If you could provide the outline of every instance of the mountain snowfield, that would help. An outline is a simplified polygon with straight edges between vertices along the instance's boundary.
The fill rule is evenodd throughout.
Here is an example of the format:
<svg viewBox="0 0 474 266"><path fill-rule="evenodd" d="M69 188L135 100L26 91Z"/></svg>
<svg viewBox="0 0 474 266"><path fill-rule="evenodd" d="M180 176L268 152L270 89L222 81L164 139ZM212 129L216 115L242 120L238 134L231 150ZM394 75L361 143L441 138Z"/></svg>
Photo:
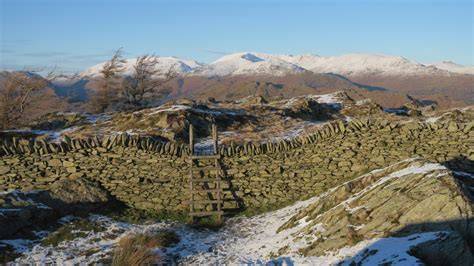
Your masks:
<svg viewBox="0 0 474 266"><path fill-rule="evenodd" d="M359 76L428 76L432 75L447 76L454 74L474 74L474 66L466 67L450 62L443 62L436 64L421 64L399 56L391 56L379 54L368 54L356 53L325 57L312 54L297 55L271 54L251 52L240 52L226 55L209 64L202 64L192 60L185 60L174 57L158 57L158 68L164 74L171 68L180 75L215 77L243 75L251 76L256 75L285 76L283 75L302 73L306 71L317 73L332 73L350 77ZM99 75L104 62L89 68L82 73L82 77L93 77ZM124 75L130 75L133 71L133 66L137 59L126 59Z"/></svg>
<svg viewBox="0 0 474 266"><path fill-rule="evenodd" d="M287 61L277 56L267 55L269 54L253 53L244 52L242 53L237 53L224 56L208 65L202 67L193 71L192 75L215 76L242 75L265 75L282 76L287 74L300 73L305 71L305 69L297 65Z"/></svg>
<svg viewBox="0 0 474 266"><path fill-rule="evenodd" d="M157 57L158 61L157 68L163 75L167 73L171 68L175 72L179 74L183 74L191 72L194 69L202 66L203 65L193 60L187 60L181 59L174 57ZM80 74L80 76L85 77L94 77L100 75L100 71L105 63L105 62L98 64L93 66L87 69ZM123 65L124 69L123 74L126 75L131 75L134 71L134 66L138 58L133 58L131 59L126 59L126 63Z"/></svg>
<svg viewBox="0 0 474 266"><path fill-rule="evenodd" d="M345 54L347 55L323 57L312 55L288 56L285 57L287 60L303 67L315 73L333 73L348 76L357 76L380 75L392 76L405 75L421 75L442 74L446 74L445 71L439 69L414 62L402 57L373 54Z"/></svg>
<svg viewBox="0 0 474 266"><path fill-rule="evenodd" d="M431 64L431 66L433 66L439 69L442 69L450 72L464 74L469 74L474 75L474 66L468 67L463 66L450 61L444 61L440 63Z"/></svg>

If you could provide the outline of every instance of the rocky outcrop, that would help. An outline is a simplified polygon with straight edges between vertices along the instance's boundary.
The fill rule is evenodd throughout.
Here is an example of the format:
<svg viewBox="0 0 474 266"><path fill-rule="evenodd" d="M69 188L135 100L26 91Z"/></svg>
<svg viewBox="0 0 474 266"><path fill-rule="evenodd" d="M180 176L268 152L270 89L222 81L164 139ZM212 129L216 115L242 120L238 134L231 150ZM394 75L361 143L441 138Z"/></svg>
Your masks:
<svg viewBox="0 0 474 266"><path fill-rule="evenodd" d="M52 184L49 190L44 190L28 192L14 191L0 194L0 239L10 238L11 237L28 234L33 230L45 229L54 225L56 220L66 215L74 215L83 216L87 215L91 212L102 212L112 209L118 205L106 190L102 189L97 183L81 178L75 179L61 180Z"/></svg>
<svg viewBox="0 0 474 266"><path fill-rule="evenodd" d="M346 246L352 246L364 240L392 236L404 236L424 232L453 232L414 249L413 253L423 257L437 247L444 247L444 252L436 254L447 264L454 265L463 260L470 265L474 262L471 252L467 246L474 236L474 195L469 187L457 179L451 171L442 165L417 159L403 161L383 169L374 171L345 183L324 194L314 203L305 208L279 228L279 232L303 225L293 235L296 239L301 238L302 243L298 251L307 256L319 256L331 251L338 250ZM428 265L433 260L433 256L429 256Z"/></svg>
<svg viewBox="0 0 474 266"><path fill-rule="evenodd" d="M57 112L55 113L50 113L43 116L35 120L29 125L31 129L38 130L54 130L68 128L75 126L83 125L87 123L86 117L78 113L69 113Z"/></svg>

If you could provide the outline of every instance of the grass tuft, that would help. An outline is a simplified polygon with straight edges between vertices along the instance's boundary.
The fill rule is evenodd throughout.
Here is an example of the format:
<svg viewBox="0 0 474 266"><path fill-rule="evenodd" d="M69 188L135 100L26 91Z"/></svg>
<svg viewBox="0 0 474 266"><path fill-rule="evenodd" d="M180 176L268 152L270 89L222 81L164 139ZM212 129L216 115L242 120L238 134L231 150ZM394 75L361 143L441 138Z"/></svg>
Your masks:
<svg viewBox="0 0 474 266"><path fill-rule="evenodd" d="M157 233L142 233L126 236L119 240L119 241L112 260L112 266L146 265L153 265L161 262L161 257L155 253L154 249L169 246L179 242L179 238L177 234L172 231L161 231Z"/></svg>

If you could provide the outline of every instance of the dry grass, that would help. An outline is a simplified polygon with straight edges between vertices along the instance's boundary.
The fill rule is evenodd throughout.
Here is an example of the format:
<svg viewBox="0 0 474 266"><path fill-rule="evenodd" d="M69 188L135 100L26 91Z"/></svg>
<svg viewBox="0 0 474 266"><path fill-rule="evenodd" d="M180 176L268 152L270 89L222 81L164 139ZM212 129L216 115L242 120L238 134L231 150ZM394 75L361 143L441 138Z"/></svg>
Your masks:
<svg viewBox="0 0 474 266"><path fill-rule="evenodd" d="M126 236L119 240L118 244L113 256L112 265L115 266L129 266L154 265L160 263L161 259L154 251L154 249L171 245L178 242L179 240L178 236L173 231L165 231L154 234L148 233L143 233Z"/></svg>

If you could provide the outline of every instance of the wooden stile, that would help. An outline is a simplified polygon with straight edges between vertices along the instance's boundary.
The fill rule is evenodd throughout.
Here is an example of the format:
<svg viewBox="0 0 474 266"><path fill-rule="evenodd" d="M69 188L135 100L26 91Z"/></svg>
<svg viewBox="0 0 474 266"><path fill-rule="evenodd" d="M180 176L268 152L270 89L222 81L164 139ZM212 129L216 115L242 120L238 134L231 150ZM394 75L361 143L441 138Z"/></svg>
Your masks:
<svg viewBox="0 0 474 266"><path fill-rule="evenodd" d="M213 154L195 154L194 145L194 129L191 124L189 128L189 137L190 155L189 159L190 165L190 183L189 187L190 191L190 199L189 203L190 207L190 218L193 223L195 217L217 216L219 220L222 220L224 212L222 210L222 206L223 202L222 199L221 178L222 170L219 162L220 156L218 153L218 139L217 126L213 123L211 127L213 143ZM210 203L213 207L213 211L201 210L199 211L195 209L195 204L200 204L206 206ZM203 167L195 166L195 164L205 160L214 160L214 166L207 166ZM205 184L214 183L216 187L212 189L195 186L195 183L200 183ZM200 176L195 179L194 172L202 173L200 172L209 172L209 178L203 178ZM196 200L194 195L206 193L210 199L202 200L203 199ZM213 172L215 172L215 177L211 177ZM215 195L215 199L211 198Z"/></svg>

